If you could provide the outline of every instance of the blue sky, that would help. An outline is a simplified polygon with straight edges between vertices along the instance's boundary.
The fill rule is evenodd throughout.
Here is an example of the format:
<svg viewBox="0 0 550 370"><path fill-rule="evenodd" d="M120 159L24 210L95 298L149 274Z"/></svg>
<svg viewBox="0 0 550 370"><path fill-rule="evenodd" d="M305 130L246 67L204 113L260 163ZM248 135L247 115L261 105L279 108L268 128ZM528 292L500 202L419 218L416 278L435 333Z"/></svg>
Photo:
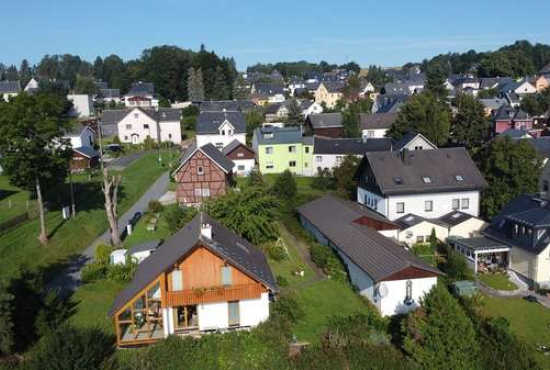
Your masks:
<svg viewBox="0 0 550 370"><path fill-rule="evenodd" d="M377 64L392 66L422 59L450 51L491 50L520 39L550 44L550 28L545 17L537 18L536 14L547 14L550 10L549 0L530 0L521 2L506 0L406 0L331 0L278 0L274 1L256 0L93 0L28 0L23 3L16 1L2 1L2 12L11 16L2 18L0 25L0 61L6 64L18 63L24 58L35 64L44 54L73 53L92 61L98 55L105 56L115 53L125 59L137 58L145 47L167 44L196 49L203 43L221 55L234 56L240 69L256 62L267 62L304 60L342 63L353 60L362 65Z"/></svg>

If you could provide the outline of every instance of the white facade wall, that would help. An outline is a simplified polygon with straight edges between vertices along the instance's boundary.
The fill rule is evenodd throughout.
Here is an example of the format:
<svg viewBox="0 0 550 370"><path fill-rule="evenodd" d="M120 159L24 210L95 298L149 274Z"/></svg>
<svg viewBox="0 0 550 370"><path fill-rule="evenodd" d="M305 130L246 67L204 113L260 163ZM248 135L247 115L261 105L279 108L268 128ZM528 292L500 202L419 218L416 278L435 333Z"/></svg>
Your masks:
<svg viewBox="0 0 550 370"><path fill-rule="evenodd" d="M72 148L87 147L91 147L93 144L93 132L89 129L87 128L82 131L80 135L72 135L67 137L70 141Z"/></svg>
<svg viewBox="0 0 550 370"><path fill-rule="evenodd" d="M265 321L269 318L269 294L266 292L261 294L261 297L258 299L253 299L243 300L239 301L240 326L256 326Z"/></svg>
<svg viewBox="0 0 550 370"><path fill-rule="evenodd" d="M117 125L118 135L122 143L142 144L148 136L157 141L158 139L157 124L156 120L152 118L141 110L136 109L127 114ZM170 141L176 144L180 144L181 140L181 130L179 121L165 121L159 123L161 141Z"/></svg>
<svg viewBox="0 0 550 370"><path fill-rule="evenodd" d="M92 98L90 95L82 94L70 94L66 96L68 100L72 101L73 107L71 114L77 117L87 117L91 116L95 114Z"/></svg>
<svg viewBox="0 0 550 370"><path fill-rule="evenodd" d="M246 145L246 133L236 133L232 135L208 134L204 134L196 135L196 139L197 147L201 147L202 146L210 143L220 149L226 146L234 140L236 139L244 145Z"/></svg>
<svg viewBox="0 0 550 370"><path fill-rule="evenodd" d="M202 304L197 305L199 328L200 331L206 330L225 329L229 327L228 306L228 302L218 302L214 303Z"/></svg>
<svg viewBox="0 0 550 370"><path fill-rule="evenodd" d="M406 296L406 284L408 280L385 281L381 283L386 285L388 294L383 298L378 298L380 301L379 305L381 314L383 316L387 316L406 313L415 309L420 306L420 301L437 283L437 277L428 277L430 278L409 279L412 283L412 297L414 301L412 304L408 305L404 303Z"/></svg>
<svg viewBox="0 0 550 370"><path fill-rule="evenodd" d="M472 218L449 228L449 236L456 236L464 238L469 238L480 234L480 232L488 226L488 223L478 218Z"/></svg>
<svg viewBox="0 0 550 370"><path fill-rule="evenodd" d="M411 213L428 219L433 218L438 218L453 211L453 199L460 199L460 211L478 217L479 215L480 191L453 192L443 193L432 193L408 195L391 196L384 198L377 194L373 193L358 187L358 201L372 209L382 214L392 221L405 215ZM397 213L397 203L404 203L404 211L401 213ZM426 201L432 201L432 211L426 211ZM462 208L462 204L465 203L467 198L468 208Z"/></svg>
<svg viewBox="0 0 550 370"><path fill-rule="evenodd" d="M313 153L313 171L312 175L316 175L319 169L325 169L332 170L340 165L340 164L345 158L346 154L325 154ZM363 156L357 156L359 158Z"/></svg>
<svg viewBox="0 0 550 370"><path fill-rule="evenodd" d="M165 122L160 122L160 127L161 133L160 131L161 142L171 142L175 144L180 144L182 139L181 130L181 126L179 121L167 121Z"/></svg>
<svg viewBox="0 0 550 370"><path fill-rule="evenodd" d="M2 96L4 100L4 101L9 102L9 100L12 98L14 98L19 94L14 92L15 93L3 93Z"/></svg>
<svg viewBox="0 0 550 370"><path fill-rule="evenodd" d="M437 149L437 148L420 136L416 136L415 138L411 140L408 144L403 147L402 149L407 149L411 151L418 150L424 150Z"/></svg>
<svg viewBox="0 0 550 370"><path fill-rule="evenodd" d="M448 228L439 225L434 223L424 221L418 224L413 226L406 229L401 230L399 233L398 241L405 243L410 246L414 245L415 243L422 242L426 243L430 241L429 240L432 230L435 230L437 239L444 241L448 236ZM419 240L420 237L423 240Z"/></svg>
<svg viewBox="0 0 550 370"><path fill-rule="evenodd" d="M375 284L372 278L356 265L348 258L344 254L339 253L346 266L348 270L349 276L352 283L358 290L360 295L367 297L380 311L381 308L380 301L376 301L374 295L374 286Z"/></svg>
<svg viewBox="0 0 550 370"><path fill-rule="evenodd" d="M254 169L255 163L255 159L237 159L232 161L235 163L235 167L233 168L233 172L238 176L248 176L253 169Z"/></svg>
<svg viewBox="0 0 550 370"><path fill-rule="evenodd" d="M365 138L385 138L387 133L388 129L363 129L362 132L362 137Z"/></svg>

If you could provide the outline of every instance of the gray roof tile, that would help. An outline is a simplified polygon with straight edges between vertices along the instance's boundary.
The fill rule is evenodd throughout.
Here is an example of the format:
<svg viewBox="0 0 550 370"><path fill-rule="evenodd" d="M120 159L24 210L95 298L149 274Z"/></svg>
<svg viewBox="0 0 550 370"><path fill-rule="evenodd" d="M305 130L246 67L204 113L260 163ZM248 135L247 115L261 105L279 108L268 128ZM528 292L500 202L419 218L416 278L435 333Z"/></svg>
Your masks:
<svg viewBox="0 0 550 370"><path fill-rule="evenodd" d="M220 111L216 112L210 111L202 111L199 115L197 122L197 134L218 134L220 126L227 120L234 128L236 133L246 133L246 126L245 117L243 113L239 111Z"/></svg>

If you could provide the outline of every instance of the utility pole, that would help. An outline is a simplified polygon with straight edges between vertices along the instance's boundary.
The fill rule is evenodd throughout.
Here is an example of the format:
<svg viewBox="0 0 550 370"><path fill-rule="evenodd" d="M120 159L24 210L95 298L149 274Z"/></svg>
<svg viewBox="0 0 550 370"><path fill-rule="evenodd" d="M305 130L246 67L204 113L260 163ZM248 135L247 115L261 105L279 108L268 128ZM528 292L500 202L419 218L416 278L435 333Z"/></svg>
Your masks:
<svg viewBox="0 0 550 370"><path fill-rule="evenodd" d="M70 190L71 204L72 218L75 218L76 216L76 210L74 193L72 177L72 171L69 167L69 174L70 186Z"/></svg>
<svg viewBox="0 0 550 370"><path fill-rule="evenodd" d="M162 165L161 150L161 142L160 125L159 106L155 107L156 116L157 134L157 143L158 157L158 161L160 167Z"/></svg>

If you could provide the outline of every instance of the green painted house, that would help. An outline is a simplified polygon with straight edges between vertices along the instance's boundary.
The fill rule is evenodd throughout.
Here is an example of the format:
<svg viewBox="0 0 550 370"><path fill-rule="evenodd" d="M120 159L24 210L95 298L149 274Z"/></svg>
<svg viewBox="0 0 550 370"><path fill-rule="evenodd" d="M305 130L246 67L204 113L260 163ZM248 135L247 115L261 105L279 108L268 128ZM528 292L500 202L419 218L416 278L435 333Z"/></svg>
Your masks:
<svg viewBox="0 0 550 370"><path fill-rule="evenodd" d="M313 137L309 136L303 136L302 127L262 127L256 129L253 134L252 145L256 153L259 170L264 174L277 173L281 173L288 169L294 174L302 176L311 176L313 172Z"/></svg>

